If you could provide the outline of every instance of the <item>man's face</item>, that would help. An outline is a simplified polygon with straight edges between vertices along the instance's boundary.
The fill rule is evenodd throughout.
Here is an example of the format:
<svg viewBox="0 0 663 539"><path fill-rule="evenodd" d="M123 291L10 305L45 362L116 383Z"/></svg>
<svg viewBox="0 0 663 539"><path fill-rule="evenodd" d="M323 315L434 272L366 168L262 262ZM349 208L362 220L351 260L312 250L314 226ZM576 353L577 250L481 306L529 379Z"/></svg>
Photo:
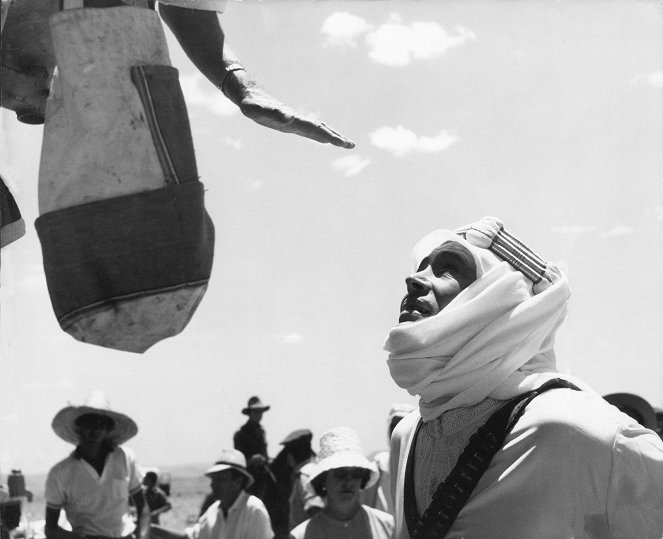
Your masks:
<svg viewBox="0 0 663 539"><path fill-rule="evenodd" d="M264 411L262 410L257 409L253 409L248 412L249 417L252 421L256 423L260 423L263 416Z"/></svg>
<svg viewBox="0 0 663 539"><path fill-rule="evenodd" d="M422 260L417 270L406 278L407 293L401 303L399 322L416 321L435 315L445 308L459 293L476 280L476 264L469 250L455 242L447 241L435 249L426 257Z"/></svg>
<svg viewBox="0 0 663 539"><path fill-rule="evenodd" d="M244 480L242 476L236 477L233 476L232 470L228 469L213 474L210 478L210 483L212 491L216 499L222 500L226 506L230 506L235 500L241 491L243 486Z"/></svg>
<svg viewBox="0 0 663 539"><path fill-rule="evenodd" d="M79 437L79 443L84 444L97 444L102 442L108 435L114 427L112 419L107 416L98 414L83 414L75 421L75 430Z"/></svg>

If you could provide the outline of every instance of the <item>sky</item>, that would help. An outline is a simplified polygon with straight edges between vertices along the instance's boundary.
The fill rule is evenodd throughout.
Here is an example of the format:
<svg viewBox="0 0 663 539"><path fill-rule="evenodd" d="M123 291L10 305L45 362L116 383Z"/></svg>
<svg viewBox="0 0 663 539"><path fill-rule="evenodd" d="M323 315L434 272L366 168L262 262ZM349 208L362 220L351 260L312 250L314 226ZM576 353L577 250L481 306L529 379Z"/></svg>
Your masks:
<svg viewBox="0 0 663 539"><path fill-rule="evenodd" d="M54 414L69 403L81 405L93 390L104 390L113 408L133 417L140 433L127 443L145 467L213 462L245 418L240 411L253 394L272 406L263 419L270 457L278 453L280 440L297 428L311 428L315 444L325 430L342 425L358 429L366 454L387 447L386 420L392 403L418 401L391 381L382 347L388 331L396 322L413 244L432 229L458 227L486 215L500 216L507 229L568 272L572 290L569 314L557 336L558 367L582 378L601 393L632 392L663 408L663 292L658 270L663 266L662 98L663 76L661 6L647 1L472 2L427 0L287 1L230 0L220 18L228 44L266 90L301 113L324 121L357 143L351 151L268 130L243 117L191 64L168 32L171 62L178 70L187 103L206 206L216 228L215 260L207 293L185 331L137 355L80 343L60 330L49 302L34 222L37 217L37 184L42 128L20 124L10 110L0 113L0 169L18 202L27 224L26 236L2 250L0 278L0 483L13 467L28 473L43 473L73 449L50 430Z"/></svg>

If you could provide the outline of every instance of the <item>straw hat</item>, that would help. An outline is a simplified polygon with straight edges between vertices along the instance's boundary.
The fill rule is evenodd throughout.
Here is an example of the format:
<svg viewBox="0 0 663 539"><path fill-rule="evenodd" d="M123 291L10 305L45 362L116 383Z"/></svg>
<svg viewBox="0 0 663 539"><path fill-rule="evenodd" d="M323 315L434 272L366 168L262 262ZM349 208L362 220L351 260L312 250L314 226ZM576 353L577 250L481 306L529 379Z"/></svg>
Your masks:
<svg viewBox="0 0 663 539"><path fill-rule="evenodd" d="M252 396L248 401L247 406L242 410L242 414L248 415L251 410L266 411L270 409L271 405L263 405L259 397L257 396Z"/></svg>
<svg viewBox="0 0 663 539"><path fill-rule="evenodd" d="M245 486L247 489L254 481L253 476L247 471L246 464L246 460L244 454L237 450L233 449L224 449L221 456L213 466L208 469L205 473L206 476L210 476L216 473L229 469L234 469L246 476L248 480L247 484Z"/></svg>
<svg viewBox="0 0 663 539"><path fill-rule="evenodd" d="M75 428L75 421L84 414L96 414L106 416L113 420L114 426L107 437L115 444L119 445L125 442L137 434L138 428L135 422L127 415L111 410L109 401L102 391L95 391L89 396L84 405L78 406L69 405L58 412L52 422L52 428L57 435L64 440L75 445L79 444L79 438Z"/></svg>
<svg viewBox="0 0 663 539"><path fill-rule="evenodd" d="M339 427L323 433L320 440L320 448L314 470L310 476L310 482L315 485L315 481L320 481L327 471L340 468L360 468L366 470L370 473L368 481L362 488L367 488L375 484L379 476L379 472L374 464L364 456L358 434L355 430L344 427Z"/></svg>
<svg viewBox="0 0 663 539"><path fill-rule="evenodd" d="M602 397L608 402L640 423L645 427L650 429L655 430L657 426L656 414L652 406L643 398L637 395L628 393L614 393Z"/></svg>

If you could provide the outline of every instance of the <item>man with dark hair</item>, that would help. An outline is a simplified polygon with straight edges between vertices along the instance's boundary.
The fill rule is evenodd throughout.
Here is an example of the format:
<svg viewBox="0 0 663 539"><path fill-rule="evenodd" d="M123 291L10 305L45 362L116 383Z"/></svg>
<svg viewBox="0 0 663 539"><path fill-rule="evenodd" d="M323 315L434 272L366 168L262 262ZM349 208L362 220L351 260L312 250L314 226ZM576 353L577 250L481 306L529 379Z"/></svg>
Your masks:
<svg viewBox="0 0 663 539"><path fill-rule="evenodd" d="M47 539L75 539L86 536L99 537L130 538L134 533L141 538L149 525L142 491L140 474L132 451L120 445L138 433L135 421L125 415L111 410L107 400L101 392L94 392L84 406L68 406L58 412L52 423L53 430L65 441L75 444L76 448L71 455L54 466L48 473L45 490L46 510L45 532ZM72 527L72 532L61 528L58 523L61 509L65 511L68 520ZM138 531L130 517L129 498L133 501L137 511L139 524Z"/></svg>
<svg viewBox="0 0 663 539"><path fill-rule="evenodd" d="M566 276L506 231L498 219L486 218L456 231L438 230L426 236L415 246L413 271L406 279L407 292L401 303L399 324L391 330L385 344L390 372L397 385L420 397L419 409L406 417L394 428L391 454L392 490L395 494L396 539L419 538L599 538L660 538L663 534L663 445L657 435L610 405L583 382L556 370L554 335L564 318L570 293Z"/></svg>
<svg viewBox="0 0 663 539"><path fill-rule="evenodd" d="M246 468L246 461L242 453L232 448L223 451L219 460L204 473L210 478L213 494L216 499L200 517L194 526L181 533L155 525L151 525L151 533L154 539L272 539L273 533L268 513L260 499L244 491L253 483L253 478Z"/></svg>

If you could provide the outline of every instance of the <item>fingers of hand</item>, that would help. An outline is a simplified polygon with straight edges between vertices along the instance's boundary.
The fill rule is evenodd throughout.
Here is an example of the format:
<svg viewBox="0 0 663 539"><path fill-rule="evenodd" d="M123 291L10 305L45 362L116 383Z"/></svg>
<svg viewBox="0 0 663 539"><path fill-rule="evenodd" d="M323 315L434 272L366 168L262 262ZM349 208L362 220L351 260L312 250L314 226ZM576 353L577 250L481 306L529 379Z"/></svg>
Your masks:
<svg viewBox="0 0 663 539"><path fill-rule="evenodd" d="M283 131L294 133L322 143L329 143L341 147L349 149L355 147L354 143L326 125L322 122L317 122L306 119L295 117L291 123Z"/></svg>

